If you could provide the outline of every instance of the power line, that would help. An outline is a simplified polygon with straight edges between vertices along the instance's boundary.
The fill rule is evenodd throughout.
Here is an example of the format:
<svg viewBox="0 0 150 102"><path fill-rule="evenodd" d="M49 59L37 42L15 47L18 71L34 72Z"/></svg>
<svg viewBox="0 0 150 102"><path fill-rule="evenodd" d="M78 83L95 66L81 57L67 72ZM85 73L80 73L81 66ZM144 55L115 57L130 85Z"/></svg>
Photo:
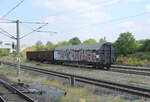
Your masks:
<svg viewBox="0 0 150 102"><path fill-rule="evenodd" d="M16 21L14 20L6 19L0 18L0 23L16 23Z"/></svg>
<svg viewBox="0 0 150 102"><path fill-rule="evenodd" d="M6 22L3 21L1 22L0 23L16 23L14 22L8 22L10 21Z"/></svg>
<svg viewBox="0 0 150 102"><path fill-rule="evenodd" d="M12 36L10 36L2 32L0 32L2 34L7 37L11 38L12 39L17 39Z"/></svg>
<svg viewBox="0 0 150 102"><path fill-rule="evenodd" d="M8 32L1 28L0 29L2 32L1 32L1 35L3 33L3 35L7 36L8 37L13 39L16 39L14 36L9 33ZM4 33L3 32L4 32Z"/></svg>
<svg viewBox="0 0 150 102"><path fill-rule="evenodd" d="M22 23L35 24L47 24L49 22L29 22L21 21L18 23Z"/></svg>
<svg viewBox="0 0 150 102"><path fill-rule="evenodd" d="M135 14L137 15L132 15L120 18L110 20L99 23L101 24L105 23L104 24L106 23L118 21L127 19L132 18L139 17L137 16L142 16L148 14L150 14L150 12L142 12L144 13ZM19 23L23 23L34 24L46 24L51 22L30 22L22 21Z"/></svg>
<svg viewBox="0 0 150 102"><path fill-rule="evenodd" d="M134 15L124 17L110 20L99 23L99 24L103 24L117 21L125 20L130 18L134 18L140 16L147 15L145 14L150 14L150 12L144 12L142 13L141 13Z"/></svg>
<svg viewBox="0 0 150 102"><path fill-rule="evenodd" d="M0 19L2 21L8 21L15 22L15 20L13 20L2 18L4 19Z"/></svg>
<svg viewBox="0 0 150 102"><path fill-rule="evenodd" d="M47 25L48 23L45 24L37 28L30 32L26 34L19 39L21 39L37 31Z"/></svg>
<svg viewBox="0 0 150 102"><path fill-rule="evenodd" d="M48 31L42 31L38 30L37 32L41 32L48 33L55 33L56 34L58 32Z"/></svg>
<svg viewBox="0 0 150 102"><path fill-rule="evenodd" d="M44 30L40 31L42 30L38 30L35 32L39 32L48 33L55 33L56 34L58 32L50 31L42 31ZM34 29L26 25L23 26L25 26L29 29L33 30Z"/></svg>
<svg viewBox="0 0 150 102"><path fill-rule="evenodd" d="M15 9L25 1L23 0L21 1L15 6L7 12L7 13L2 16L2 18L5 18L7 16Z"/></svg>

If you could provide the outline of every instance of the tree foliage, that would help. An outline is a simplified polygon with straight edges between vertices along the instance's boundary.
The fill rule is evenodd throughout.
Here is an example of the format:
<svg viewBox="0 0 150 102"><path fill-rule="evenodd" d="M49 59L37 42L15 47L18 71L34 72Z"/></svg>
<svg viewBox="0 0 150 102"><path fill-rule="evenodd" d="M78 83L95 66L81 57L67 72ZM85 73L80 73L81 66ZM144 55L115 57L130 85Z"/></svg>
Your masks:
<svg viewBox="0 0 150 102"><path fill-rule="evenodd" d="M37 51L41 51L45 50L44 43L43 45L42 40L41 42L40 40L36 42L36 49Z"/></svg>
<svg viewBox="0 0 150 102"><path fill-rule="evenodd" d="M77 37L75 37L69 40L69 42L73 45L77 45L81 44L81 42L79 38Z"/></svg>
<svg viewBox="0 0 150 102"><path fill-rule="evenodd" d="M90 39L86 40L82 43L85 44L92 44L96 43L96 40L94 39Z"/></svg>
<svg viewBox="0 0 150 102"><path fill-rule="evenodd" d="M51 41L48 41L46 44L46 50L53 50L55 46L54 45Z"/></svg>
<svg viewBox="0 0 150 102"><path fill-rule="evenodd" d="M58 45L57 43L55 47L63 46L67 46L72 45L70 42L64 41L63 42L59 42Z"/></svg>
<svg viewBox="0 0 150 102"><path fill-rule="evenodd" d="M0 41L0 45L4 44L2 43L4 42Z"/></svg>
<svg viewBox="0 0 150 102"><path fill-rule="evenodd" d="M135 40L133 35L131 34L133 33L127 32L125 33L121 33L119 37L115 43L114 44L116 48L117 55L122 55L126 56L128 54L132 54L135 50L137 47L137 45L136 40Z"/></svg>
<svg viewBox="0 0 150 102"><path fill-rule="evenodd" d="M145 39L147 40L142 40L140 41L140 45L138 49L137 50L137 51L146 52L146 51L150 51L150 39Z"/></svg>
<svg viewBox="0 0 150 102"><path fill-rule="evenodd" d="M99 43L106 43L107 41L105 37L103 39L102 37L99 41Z"/></svg>
<svg viewBox="0 0 150 102"><path fill-rule="evenodd" d="M7 56L9 53L8 49L2 48L0 48L0 56Z"/></svg>
<svg viewBox="0 0 150 102"><path fill-rule="evenodd" d="M52 45L54 44L50 41L49 41L45 44L48 45Z"/></svg>

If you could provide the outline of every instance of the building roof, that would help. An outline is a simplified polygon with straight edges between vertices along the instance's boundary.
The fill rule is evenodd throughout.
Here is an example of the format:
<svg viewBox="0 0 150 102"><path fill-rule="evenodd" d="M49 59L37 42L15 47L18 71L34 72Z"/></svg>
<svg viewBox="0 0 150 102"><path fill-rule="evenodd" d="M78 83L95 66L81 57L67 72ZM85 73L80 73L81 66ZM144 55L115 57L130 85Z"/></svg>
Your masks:
<svg viewBox="0 0 150 102"><path fill-rule="evenodd" d="M97 43L95 44L89 44L81 45L67 46L56 47L55 50L97 50L101 48L104 44L112 44L110 43Z"/></svg>

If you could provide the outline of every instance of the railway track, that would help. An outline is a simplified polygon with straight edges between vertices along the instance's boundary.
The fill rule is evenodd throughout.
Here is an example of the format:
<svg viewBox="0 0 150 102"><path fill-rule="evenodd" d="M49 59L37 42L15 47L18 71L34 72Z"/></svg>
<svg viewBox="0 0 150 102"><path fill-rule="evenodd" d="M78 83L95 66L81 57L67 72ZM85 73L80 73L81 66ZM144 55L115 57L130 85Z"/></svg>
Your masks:
<svg viewBox="0 0 150 102"><path fill-rule="evenodd" d="M150 73L150 68L140 67L128 66L115 65L111 65L111 68L120 69L126 69L131 70L135 70L138 71L136 70L141 71L149 71Z"/></svg>
<svg viewBox="0 0 150 102"><path fill-rule="evenodd" d="M1 79L0 80L0 102L35 102L35 100L31 99L31 98L20 91L13 86L7 82Z"/></svg>
<svg viewBox="0 0 150 102"><path fill-rule="evenodd" d="M141 68L140 66L140 68L128 66L122 66L112 65L109 70L106 71L115 72L121 73L132 74L139 75L150 76L150 68ZM85 67L89 69L101 69L99 68L94 68L96 67L93 68L93 66L88 66L86 65L87 66L83 65L72 64L66 63L62 65L67 66L78 67L83 68L81 67L85 68ZM102 69L100 70L104 70L106 69Z"/></svg>
<svg viewBox="0 0 150 102"><path fill-rule="evenodd" d="M147 88L134 86L118 83L110 81L97 79L86 77L81 76L77 75L76 75L65 73L54 71L43 69L35 67L25 66L26 65L21 65L21 69L32 71L38 72L41 73L48 75L51 75L67 79L69 80L71 85L74 86L75 84L75 82L79 82L83 83L88 84L99 86L112 89L120 91L129 93L137 95L144 97L150 98L150 88ZM3 62L4 64L16 67L16 64L5 62Z"/></svg>
<svg viewBox="0 0 150 102"><path fill-rule="evenodd" d="M136 67L128 66L124 66L112 65L109 70L106 71L115 72L129 74L141 75L146 76L150 76L150 68L146 68L142 67L144 68L140 67L138 68ZM89 69L97 69L99 68L94 68L91 66L80 65L74 64L62 64L65 66L78 67L82 68L82 67L86 68L85 67ZM104 70L106 69L102 69L100 70Z"/></svg>
<svg viewBox="0 0 150 102"><path fill-rule="evenodd" d="M132 74L139 75L150 76L150 68L140 68L128 66L122 66L112 65L109 70L106 71L115 72L121 73ZM79 67L85 67L91 69L92 68L93 70L93 67L91 66L80 65L72 64L65 64L65 66ZM95 69L97 69L96 67Z"/></svg>
<svg viewBox="0 0 150 102"><path fill-rule="evenodd" d="M135 69L134 69L130 68L132 69L128 68L124 68L114 67L110 67L112 68L108 71L115 72L124 73L129 74L142 75L146 76L150 76L150 71L148 70L142 70L138 69L137 70Z"/></svg>

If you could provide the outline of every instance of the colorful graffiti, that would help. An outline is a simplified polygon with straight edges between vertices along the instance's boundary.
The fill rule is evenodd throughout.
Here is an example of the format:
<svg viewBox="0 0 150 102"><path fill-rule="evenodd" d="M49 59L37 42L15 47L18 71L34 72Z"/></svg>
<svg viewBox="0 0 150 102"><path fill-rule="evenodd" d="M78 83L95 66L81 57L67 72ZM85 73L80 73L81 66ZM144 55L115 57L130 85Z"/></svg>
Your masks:
<svg viewBox="0 0 150 102"><path fill-rule="evenodd" d="M78 51L72 50L67 50L65 51L55 51L54 54L56 60L61 60L76 61L83 61L94 62L98 62L100 57L99 54L98 55L96 51L89 51L91 50L87 51L82 50Z"/></svg>

